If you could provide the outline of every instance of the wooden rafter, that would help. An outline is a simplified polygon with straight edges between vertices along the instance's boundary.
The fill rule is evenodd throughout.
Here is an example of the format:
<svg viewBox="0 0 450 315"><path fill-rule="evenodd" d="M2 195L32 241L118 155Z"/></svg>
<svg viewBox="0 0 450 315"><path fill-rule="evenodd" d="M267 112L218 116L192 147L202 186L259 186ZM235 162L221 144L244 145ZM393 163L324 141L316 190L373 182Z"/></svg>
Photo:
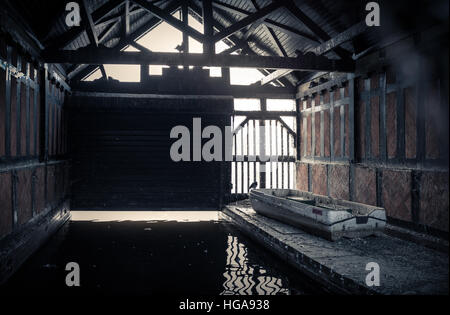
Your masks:
<svg viewBox="0 0 450 315"><path fill-rule="evenodd" d="M51 40L51 42L46 44L46 49L53 50L60 49L64 48L78 38L86 29L84 25L80 28L73 28L63 34L57 38ZM122 5L123 0L110 0L103 5L99 8L91 13L91 16L94 23L98 22L112 11Z"/></svg>
<svg viewBox="0 0 450 315"><path fill-rule="evenodd" d="M123 11L118 13L106 16L100 20L96 22L95 21L95 26L98 28L115 22L122 19L124 15ZM146 10L136 5L136 6L130 4L129 9L129 14L130 18L133 15L145 12L147 12Z"/></svg>
<svg viewBox="0 0 450 315"><path fill-rule="evenodd" d="M205 36L193 28L187 25L174 17L166 11L144 0L132 0L136 3L154 15L158 17L166 22L170 25L176 28L182 32L186 33L193 38L202 43L205 41Z"/></svg>
<svg viewBox="0 0 450 315"><path fill-rule="evenodd" d="M293 1L287 1L285 4L286 8L300 21L314 33L318 37L323 41L328 41L331 37L318 25L310 18L299 8L297 6ZM346 59L350 58L350 54L339 46L332 50L342 59Z"/></svg>
<svg viewBox="0 0 450 315"><path fill-rule="evenodd" d="M235 51L242 48L242 50L240 54L257 55L250 47L247 41L241 39L234 34L228 37L234 44L234 46L220 53L221 54L230 54ZM189 1L189 5L191 9L197 16L201 16L201 10L193 1ZM224 30L226 28L216 20L214 20L214 26L219 32ZM290 86L289 82L285 78L281 78L277 83L277 85L283 86ZM274 70L269 70L260 68L256 69L265 76L271 73ZM219 14L223 16L222 17L226 19L222 13L215 11ZM232 23L236 23L233 20Z"/></svg>
<svg viewBox="0 0 450 315"><path fill-rule="evenodd" d="M320 43L320 42L315 36L284 24L280 23L266 17L263 21L264 24L266 24L272 28L285 33L292 36L299 37L302 39L306 39L313 42ZM250 15L255 12L242 9L221 1L213 0L213 5L218 9L242 16L246 16Z"/></svg>
<svg viewBox="0 0 450 315"><path fill-rule="evenodd" d="M81 12L82 16L82 22L87 33L90 41L90 45L94 47L98 48L98 37L95 30L95 25L92 17L90 12L89 12L87 4L87 0L83 0L82 3L82 8ZM102 77L106 79L107 77L106 71L102 62L98 64L102 74Z"/></svg>
<svg viewBox="0 0 450 315"><path fill-rule="evenodd" d="M185 25L188 26L189 18L189 5L187 1L182 1L181 8L181 10L182 20ZM189 37L187 33L183 32L183 41L182 43L183 49L185 53L189 53Z"/></svg>
<svg viewBox="0 0 450 315"><path fill-rule="evenodd" d="M113 49L118 52L135 41L136 39L140 37L159 24L162 20L158 17L154 17L126 37L121 38L119 42ZM67 75L74 81L78 81L82 79L88 75L96 70L97 66L93 65L80 65ZM170 2L164 10L169 14L173 14L179 7L179 2L174 0Z"/></svg>
<svg viewBox="0 0 450 315"><path fill-rule="evenodd" d="M130 30L130 1L128 0L126 0L124 4L123 23L123 35L126 36L129 34Z"/></svg>
<svg viewBox="0 0 450 315"><path fill-rule="evenodd" d="M177 66L179 65L188 66L232 67L276 69L289 69L303 71L323 71L354 72L354 62L351 60L330 60L324 57L311 54L305 55L300 58L279 57L271 56L226 55L214 54L215 55L193 54L165 53L154 52L150 53L146 52L123 52L108 48L100 48L94 49L87 48L74 51L61 51L49 52L43 55L44 60L48 63L96 64L110 63L111 64L145 64Z"/></svg>
<svg viewBox="0 0 450 315"><path fill-rule="evenodd" d="M203 48L204 53L211 55L215 53L215 43L213 40L214 31L213 26L214 28L213 21L213 13L211 0L202 0L203 18L203 22L205 41L203 44L204 50Z"/></svg>
<svg viewBox="0 0 450 315"><path fill-rule="evenodd" d="M216 42L221 40L239 31L247 26L264 18L265 16L274 11L282 6L282 2L273 2L260 10L246 17L230 26L224 30L214 35L214 41Z"/></svg>

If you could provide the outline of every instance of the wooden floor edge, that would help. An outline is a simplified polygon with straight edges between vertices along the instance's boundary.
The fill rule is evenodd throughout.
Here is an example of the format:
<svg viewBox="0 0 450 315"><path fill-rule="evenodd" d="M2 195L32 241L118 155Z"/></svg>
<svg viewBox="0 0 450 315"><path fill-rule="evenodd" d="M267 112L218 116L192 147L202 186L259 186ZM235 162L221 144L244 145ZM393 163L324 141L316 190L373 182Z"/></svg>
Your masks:
<svg viewBox="0 0 450 315"><path fill-rule="evenodd" d="M60 228L70 219L71 215L66 203L63 203L35 221L29 223L24 229L12 234L6 239L1 241L4 243L0 255L0 285L4 284L20 267L28 258L32 255Z"/></svg>

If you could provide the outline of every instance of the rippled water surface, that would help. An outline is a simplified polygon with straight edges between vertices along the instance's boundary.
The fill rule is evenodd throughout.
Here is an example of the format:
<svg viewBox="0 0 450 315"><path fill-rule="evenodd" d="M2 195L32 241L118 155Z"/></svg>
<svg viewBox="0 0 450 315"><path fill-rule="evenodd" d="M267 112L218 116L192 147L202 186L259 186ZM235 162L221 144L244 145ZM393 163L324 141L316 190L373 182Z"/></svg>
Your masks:
<svg viewBox="0 0 450 315"><path fill-rule="evenodd" d="M320 288L302 276L295 270L240 233L232 224L221 221L217 212L73 212L73 218L46 245L27 261L1 290L9 294L186 294L244 294L312 294L323 293ZM81 286L77 288L65 286L65 267L68 262L77 262L80 267Z"/></svg>

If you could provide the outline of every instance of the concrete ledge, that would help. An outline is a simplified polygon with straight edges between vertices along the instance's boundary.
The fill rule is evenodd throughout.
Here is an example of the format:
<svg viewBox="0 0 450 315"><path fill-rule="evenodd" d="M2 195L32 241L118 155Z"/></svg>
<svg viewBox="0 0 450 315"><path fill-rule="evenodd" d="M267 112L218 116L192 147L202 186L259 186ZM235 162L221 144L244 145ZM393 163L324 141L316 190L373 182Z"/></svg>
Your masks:
<svg viewBox="0 0 450 315"><path fill-rule="evenodd" d="M31 255L43 245L53 233L57 231L62 225L70 219L70 213L68 203L62 203L56 208L47 212L47 213L34 218L24 225L18 230L3 238L0 242L0 285L7 281Z"/></svg>
<svg viewBox="0 0 450 315"><path fill-rule="evenodd" d="M386 224L385 233L392 236L399 238L422 245L429 248L440 251L444 253L449 253L449 244L447 240L423 233L418 232L390 224Z"/></svg>
<svg viewBox="0 0 450 315"><path fill-rule="evenodd" d="M448 294L448 255L428 248L387 235L383 235L361 239L344 239L334 242L329 241L306 233L301 230L257 214L247 205L228 205L221 214L222 218L233 222L246 234L276 254L281 258L308 276L322 284L333 293L348 294ZM366 287L365 278L369 272L365 269L368 262L376 262L380 267L380 287Z"/></svg>

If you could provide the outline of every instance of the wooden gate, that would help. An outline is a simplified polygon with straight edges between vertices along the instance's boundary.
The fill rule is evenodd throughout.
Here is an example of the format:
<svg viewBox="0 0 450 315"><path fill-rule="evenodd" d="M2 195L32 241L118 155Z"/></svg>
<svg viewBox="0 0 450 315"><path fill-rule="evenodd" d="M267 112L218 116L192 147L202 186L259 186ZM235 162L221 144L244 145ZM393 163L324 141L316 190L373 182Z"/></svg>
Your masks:
<svg viewBox="0 0 450 315"><path fill-rule="evenodd" d="M232 119L234 128L233 135L232 189L232 194L241 194L248 193L248 188L253 182L257 182L259 188L276 188L295 189L296 133L287 123L285 119L292 119L295 127L295 113L287 112L272 112L263 110L258 112L236 112Z"/></svg>

